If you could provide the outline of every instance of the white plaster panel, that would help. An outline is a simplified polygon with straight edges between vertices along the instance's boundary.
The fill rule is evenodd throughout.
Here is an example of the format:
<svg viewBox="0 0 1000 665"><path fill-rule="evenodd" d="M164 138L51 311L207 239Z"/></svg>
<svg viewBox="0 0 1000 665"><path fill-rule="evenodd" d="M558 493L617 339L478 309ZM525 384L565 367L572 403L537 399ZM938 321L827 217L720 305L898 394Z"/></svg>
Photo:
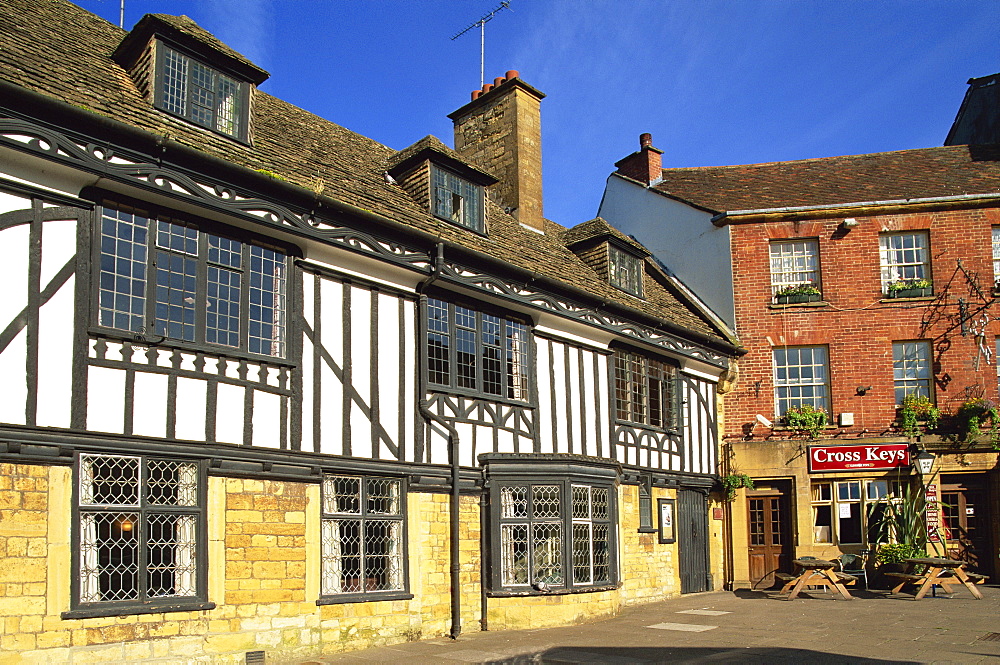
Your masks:
<svg viewBox="0 0 1000 665"><path fill-rule="evenodd" d="M609 372L609 357L605 355L597 355L597 370L595 398L597 429L604 454L613 459L615 458L613 446L611 442L611 425L613 417L610 395L611 387Z"/></svg>
<svg viewBox="0 0 1000 665"><path fill-rule="evenodd" d="M91 366L88 372L88 392L87 429L113 433L124 433L124 418L125 384L126 372L122 370Z"/></svg>
<svg viewBox="0 0 1000 665"><path fill-rule="evenodd" d="M0 191L0 213L4 213L16 210L23 210L31 208L31 199L11 193Z"/></svg>
<svg viewBox="0 0 1000 665"><path fill-rule="evenodd" d="M566 348L568 364L568 391L564 389L562 401L566 402L569 413L568 426L571 434L570 438L574 448L571 452L582 454L592 454L592 451L584 451L583 446L584 440L583 425L583 410L580 391L580 374L579 369L580 351L577 347L569 346Z"/></svg>
<svg viewBox="0 0 1000 665"><path fill-rule="evenodd" d="M221 443L241 444L243 440L243 407L245 392L244 387L219 382L218 387L216 425L216 440Z"/></svg>
<svg viewBox="0 0 1000 665"><path fill-rule="evenodd" d="M549 411L554 413L556 428L556 439L553 443L553 452L562 453L572 453L569 444L567 425L569 419L568 406L565 396L566 374L565 370L566 364L566 346L561 344L554 344L552 356L550 360L552 371L552 396L554 409Z"/></svg>
<svg viewBox="0 0 1000 665"><path fill-rule="evenodd" d="M320 385L322 386L320 404L320 453L339 455L343 454L343 408L342 403L343 385L329 365L324 360L320 360Z"/></svg>
<svg viewBox="0 0 1000 665"><path fill-rule="evenodd" d="M284 415L281 408L281 400L279 395L260 391L254 391L252 445L273 448L279 448L281 443L280 436L280 425Z"/></svg>
<svg viewBox="0 0 1000 665"><path fill-rule="evenodd" d="M64 265L75 257L76 251L76 229L77 221L73 220L61 220L47 221L42 224L42 239L41 284L43 290L49 282Z"/></svg>
<svg viewBox="0 0 1000 665"><path fill-rule="evenodd" d="M150 373L137 372L135 376L133 418L133 432L137 435L156 437L166 437L168 379L166 375Z"/></svg>
<svg viewBox="0 0 1000 665"><path fill-rule="evenodd" d="M432 427L427 449L428 455L426 462L440 464L448 464L448 452L447 439L444 435L437 433L437 428ZM469 436L471 432L469 424L458 424L457 427L461 441L463 436Z"/></svg>
<svg viewBox="0 0 1000 665"><path fill-rule="evenodd" d="M535 338L535 355L537 371L536 391L538 403L535 419L537 430L539 435L540 447L541 452L548 453L554 452L554 442L552 438L552 420L551 416L552 400L552 393L548 370L549 365L551 361L549 353L549 341Z"/></svg>
<svg viewBox="0 0 1000 665"><path fill-rule="evenodd" d="M197 357L195 353L181 353L181 358L180 369L188 371L195 371L195 361Z"/></svg>
<svg viewBox="0 0 1000 665"><path fill-rule="evenodd" d="M354 388L360 399L364 404L370 406L371 400L371 371L372 337L376 332L371 330L372 309L373 304L371 290L350 287L352 292L351 297L350 324L352 329L351 338L351 357ZM380 353L386 350L379 346ZM394 351L389 349L389 354Z"/></svg>
<svg viewBox="0 0 1000 665"><path fill-rule="evenodd" d="M259 382L261 377L261 366L254 363L248 363L247 370L246 380L252 382Z"/></svg>
<svg viewBox="0 0 1000 665"><path fill-rule="evenodd" d="M385 294L379 294L376 303L379 315L378 344L378 376L379 418L380 424L392 441L398 445L402 445L402 441L397 441L405 403L400 399L405 393L405 373L402 383L400 373L407 370L399 351L400 339L405 333L400 317L399 298ZM392 459L396 458L382 440L374 455L381 459ZM408 352L415 347L407 347Z"/></svg>
<svg viewBox="0 0 1000 665"><path fill-rule="evenodd" d="M310 329L314 329L315 315L314 309L312 305L312 294L314 293L315 281L319 278L312 273L304 271L302 276L303 284L304 303L302 316L306 324Z"/></svg>
<svg viewBox="0 0 1000 665"><path fill-rule="evenodd" d="M497 452L517 452L514 443L514 435L512 432L504 430L499 430L497 437Z"/></svg>
<svg viewBox="0 0 1000 665"><path fill-rule="evenodd" d="M374 457L372 425L370 420L361 409L359 405L352 401L352 405L350 413L351 435L352 446L351 451L351 456L370 459Z"/></svg>
<svg viewBox="0 0 1000 665"><path fill-rule="evenodd" d="M207 389L208 383L204 380L182 377L178 377L177 382L176 417L175 434L177 439L203 441L205 437L206 421Z"/></svg>
<svg viewBox="0 0 1000 665"><path fill-rule="evenodd" d="M70 278L64 286L40 309L39 318L38 397L37 424L41 426L69 427L72 396L72 367L74 278Z"/></svg>
<svg viewBox="0 0 1000 665"><path fill-rule="evenodd" d="M26 424L27 381L25 372L27 347L27 331L23 328L11 341L0 355L0 376L5 377L3 381L3 396L0 400L0 422L15 424Z"/></svg>
<svg viewBox="0 0 1000 665"><path fill-rule="evenodd" d="M0 299L0 330L5 329L25 308L27 304L28 278L28 225L20 225L0 232L0 244L4 249L3 261L0 261L0 281L3 285L4 296ZM19 373L24 374L23 363Z"/></svg>
<svg viewBox="0 0 1000 665"><path fill-rule="evenodd" d="M304 388L301 400L301 446L303 451L312 451L314 446L313 433L313 407L316 393L313 389L313 343L303 334L302 357L302 362L299 370L303 378L303 384Z"/></svg>
<svg viewBox="0 0 1000 665"><path fill-rule="evenodd" d="M224 376L231 379L239 379L239 373L240 361L226 360L225 363L225 369ZM222 363L223 359L220 359L220 363Z"/></svg>

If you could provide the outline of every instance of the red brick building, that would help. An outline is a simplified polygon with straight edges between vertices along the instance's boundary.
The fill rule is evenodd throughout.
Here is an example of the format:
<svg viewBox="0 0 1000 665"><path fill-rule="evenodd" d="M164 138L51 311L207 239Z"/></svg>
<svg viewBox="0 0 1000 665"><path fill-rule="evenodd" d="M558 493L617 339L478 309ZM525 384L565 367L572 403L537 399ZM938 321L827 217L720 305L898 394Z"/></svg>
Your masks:
<svg viewBox="0 0 1000 665"><path fill-rule="evenodd" d="M727 449L720 475L747 474L756 484L730 505L730 583L764 585L795 556L831 557L875 551L887 538L876 529L886 500L906 492L925 493L929 547L968 560L986 574L997 571L998 460L986 420L979 435L968 431L963 404L987 410L999 402L997 361L1000 307L995 301L1000 265L1000 146L965 145L756 165L661 169L660 154L645 134L638 151L620 161L610 180L599 215L639 240L735 328L748 353L739 363L739 380L724 396L723 438ZM900 407L907 394L924 397L942 413L937 428L903 426ZM828 422L809 433L794 418L802 408L825 412ZM932 475L919 477L910 457L925 452L934 455ZM889 450L905 450L908 459L864 461ZM818 462L842 458L832 469Z"/></svg>

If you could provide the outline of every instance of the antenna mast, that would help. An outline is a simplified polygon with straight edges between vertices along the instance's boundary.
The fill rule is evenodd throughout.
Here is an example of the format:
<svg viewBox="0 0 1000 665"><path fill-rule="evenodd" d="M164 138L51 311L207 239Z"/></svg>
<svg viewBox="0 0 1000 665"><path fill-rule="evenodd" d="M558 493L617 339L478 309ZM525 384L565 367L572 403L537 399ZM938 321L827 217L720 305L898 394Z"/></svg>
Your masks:
<svg viewBox="0 0 1000 665"><path fill-rule="evenodd" d="M124 27L125 0L121 0L120 5L120 16L119 27L123 29Z"/></svg>
<svg viewBox="0 0 1000 665"><path fill-rule="evenodd" d="M485 32L485 24L493 18L498 13L504 9L510 9L510 0L503 0L499 5L487 14L452 36L450 40L454 40L478 26L481 33L481 66L480 71L481 77L480 88L485 84L484 74Z"/></svg>

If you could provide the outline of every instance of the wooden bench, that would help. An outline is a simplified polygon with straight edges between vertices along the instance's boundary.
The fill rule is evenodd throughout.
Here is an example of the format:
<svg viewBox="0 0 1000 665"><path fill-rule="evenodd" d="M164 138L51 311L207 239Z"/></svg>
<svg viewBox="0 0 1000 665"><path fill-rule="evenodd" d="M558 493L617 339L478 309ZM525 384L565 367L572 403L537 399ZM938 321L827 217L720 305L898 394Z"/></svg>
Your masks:
<svg viewBox="0 0 1000 665"><path fill-rule="evenodd" d="M971 581L976 584L983 584L990 577L987 575L982 574L969 572L967 570L966 575Z"/></svg>
<svg viewBox="0 0 1000 665"><path fill-rule="evenodd" d="M782 594L787 593L797 580L797 576L787 573L776 572L774 575L775 578L781 580L784 584L780 592Z"/></svg>

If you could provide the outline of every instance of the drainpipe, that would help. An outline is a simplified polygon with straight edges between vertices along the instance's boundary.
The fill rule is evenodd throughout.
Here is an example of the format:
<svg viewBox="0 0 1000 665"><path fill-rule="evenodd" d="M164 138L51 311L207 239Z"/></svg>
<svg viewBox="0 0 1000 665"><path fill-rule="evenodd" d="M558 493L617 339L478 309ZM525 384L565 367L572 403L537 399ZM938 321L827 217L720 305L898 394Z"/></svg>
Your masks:
<svg viewBox="0 0 1000 665"><path fill-rule="evenodd" d="M460 558L459 538L460 534L460 485L459 437L456 429L448 420L431 412L426 396L427 392L426 342L427 328L426 324L427 298L425 291L440 275L440 269L444 253L444 244L440 241L436 247L436 254L432 259L431 274L417 286L418 302L418 333L419 337L417 347L419 356L418 387L419 392L418 409L422 417L429 422L437 423L447 431L449 458L451 469L451 483L449 527L449 546L451 598L451 629L449 635L454 640L461 634L461 613Z"/></svg>

